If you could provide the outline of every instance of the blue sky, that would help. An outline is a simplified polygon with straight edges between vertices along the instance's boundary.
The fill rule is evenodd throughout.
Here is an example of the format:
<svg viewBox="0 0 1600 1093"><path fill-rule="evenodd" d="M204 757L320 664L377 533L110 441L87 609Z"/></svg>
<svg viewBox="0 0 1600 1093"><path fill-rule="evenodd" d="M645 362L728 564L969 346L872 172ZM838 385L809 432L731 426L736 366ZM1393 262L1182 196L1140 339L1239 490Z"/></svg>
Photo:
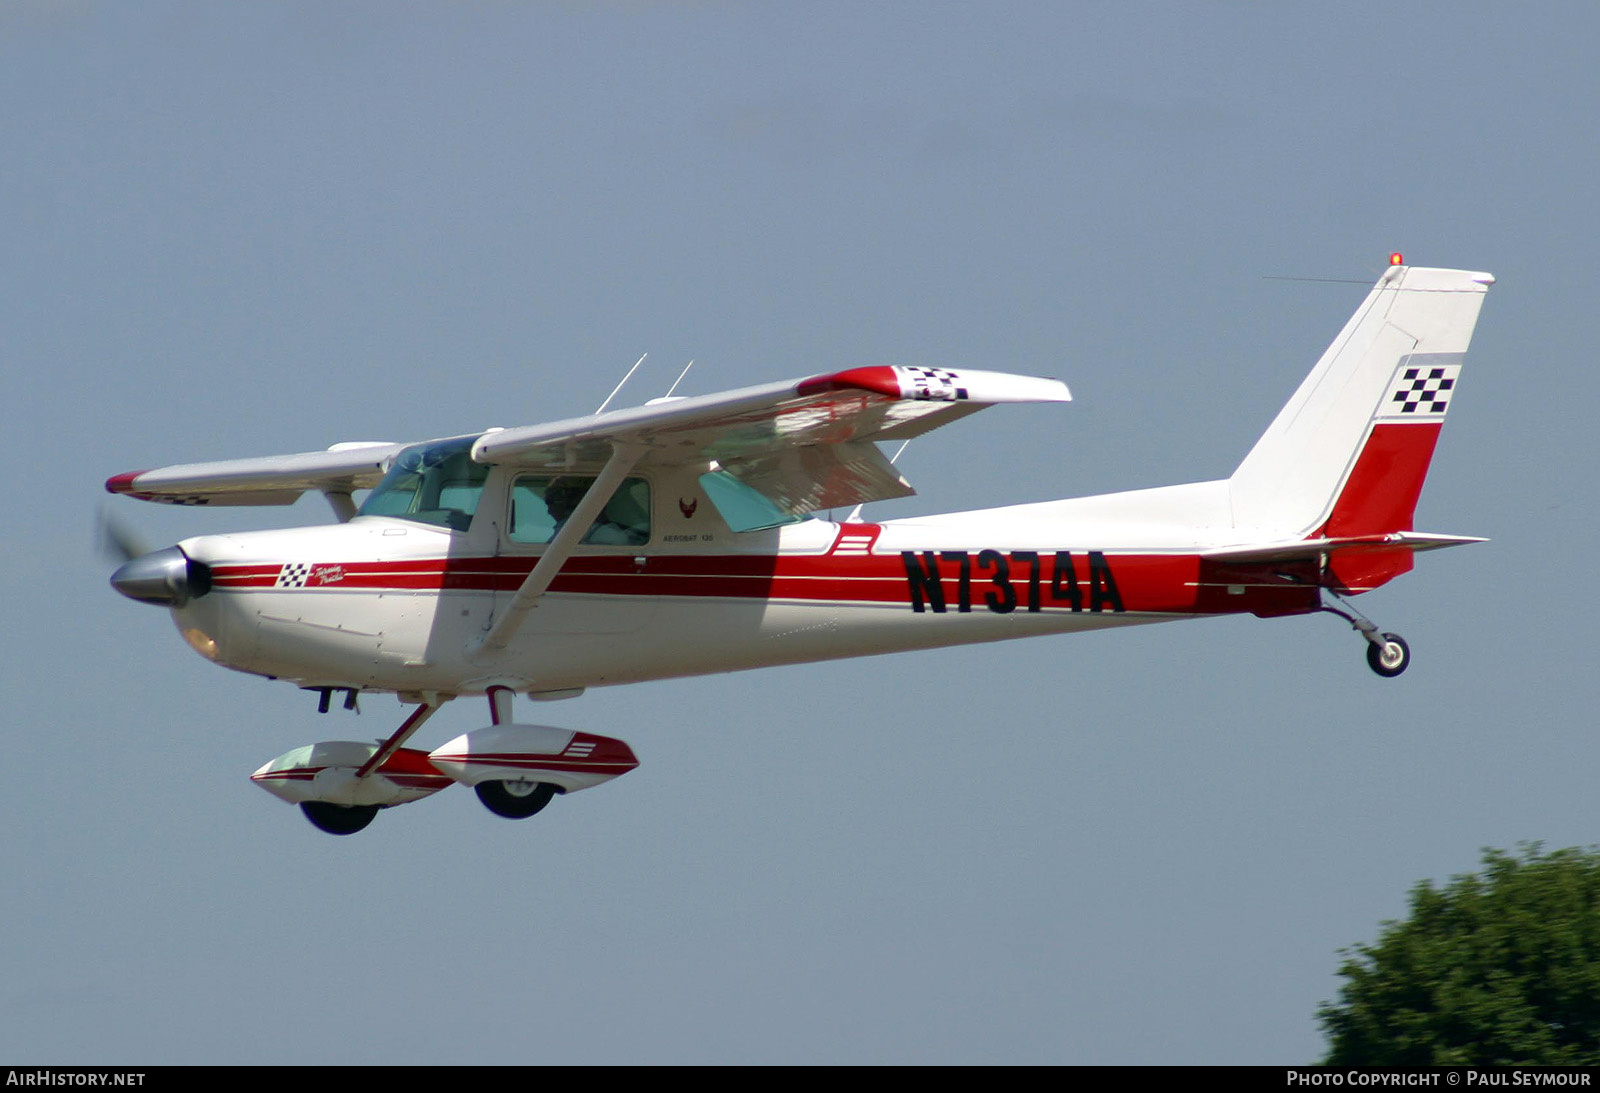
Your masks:
<svg viewBox="0 0 1600 1093"><path fill-rule="evenodd" d="M1581 583L1596 536L1593 338L1597 16L1589 5L926 4L118 5L23 0L0 8L1 405L20 486L5 549L10 772L0 799L0 910L12 933L0 964L0 1054L42 1062L1306 1062L1321 1053L1314 1008L1336 992L1337 948L1372 937L1417 880L1473 869L1481 846L1592 844L1596 628ZM386 815L356 838L329 839L245 780L265 760L314 739L384 735L400 715L390 699L321 718L298 691L214 669L187 652L165 616L111 593L90 542L104 478L130 468L529 424L590 411L643 351L637 398L660 392L691 356L690 394L868 363L963 365L1064 378L1072 405L998 408L915 443L900 463L921 496L868 509L880 518L1217 477L1229 473L1363 295L1360 285L1268 280L1273 276L1371 280L1396 248L1411 261L1497 274L1417 518L1424 530L1492 536L1491 544L1434 555L1359 606L1410 641L1416 664L1395 682L1368 673L1360 642L1334 618L1223 620L619 688L537 711L556 723L627 738L644 763L624 780L511 825L459 790ZM117 503L154 546L201 532L326 519L321 502L285 510L196 512ZM455 703L429 725L431 746L482 721L478 704Z"/></svg>

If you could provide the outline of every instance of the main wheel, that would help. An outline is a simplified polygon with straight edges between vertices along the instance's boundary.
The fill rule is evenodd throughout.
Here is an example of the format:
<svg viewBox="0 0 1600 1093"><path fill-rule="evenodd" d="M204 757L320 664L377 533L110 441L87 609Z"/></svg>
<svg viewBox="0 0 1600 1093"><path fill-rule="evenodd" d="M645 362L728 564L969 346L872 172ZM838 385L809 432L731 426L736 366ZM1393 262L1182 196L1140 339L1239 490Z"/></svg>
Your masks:
<svg viewBox="0 0 1600 1093"><path fill-rule="evenodd" d="M356 833L368 826L379 811L378 806L342 806L320 801L301 802L301 810L313 825L324 832L335 835L347 835Z"/></svg>
<svg viewBox="0 0 1600 1093"><path fill-rule="evenodd" d="M520 781L489 780L477 784L475 790L481 802L493 813L504 818L519 819L531 817L543 809L558 791L559 787L551 783Z"/></svg>
<svg viewBox="0 0 1600 1093"><path fill-rule="evenodd" d="M1368 642L1367 653L1368 663L1372 670L1381 676L1388 677L1398 676L1409 666L1410 656L1408 644L1398 635L1393 633L1383 633L1381 646Z"/></svg>

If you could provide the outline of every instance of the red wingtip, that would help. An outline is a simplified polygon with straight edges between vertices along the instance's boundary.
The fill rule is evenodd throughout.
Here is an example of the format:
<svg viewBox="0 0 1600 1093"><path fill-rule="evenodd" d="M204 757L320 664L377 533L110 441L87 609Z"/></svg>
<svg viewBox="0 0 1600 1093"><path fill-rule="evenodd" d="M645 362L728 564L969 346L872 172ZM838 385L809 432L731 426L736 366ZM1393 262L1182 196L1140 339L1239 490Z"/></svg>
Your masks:
<svg viewBox="0 0 1600 1093"><path fill-rule="evenodd" d="M803 397L826 392L855 389L882 395L892 399L902 398L899 381L893 368L886 366L867 366L809 378L798 385L797 393Z"/></svg>
<svg viewBox="0 0 1600 1093"><path fill-rule="evenodd" d="M105 481L105 489L110 493L124 495L133 493L133 481L148 471L142 470L115 475Z"/></svg>

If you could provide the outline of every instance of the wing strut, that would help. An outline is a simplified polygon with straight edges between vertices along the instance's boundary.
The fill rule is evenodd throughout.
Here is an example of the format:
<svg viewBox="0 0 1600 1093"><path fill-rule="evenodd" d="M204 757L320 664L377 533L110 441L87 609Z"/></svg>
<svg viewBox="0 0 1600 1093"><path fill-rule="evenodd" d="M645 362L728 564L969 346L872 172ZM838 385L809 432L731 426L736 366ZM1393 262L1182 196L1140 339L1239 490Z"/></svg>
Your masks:
<svg viewBox="0 0 1600 1093"><path fill-rule="evenodd" d="M400 748L421 726L430 717L438 710L440 703L436 700L429 701L425 700L414 712L407 717L400 728L379 746L378 750L358 769L355 778L360 779L367 777Z"/></svg>
<svg viewBox="0 0 1600 1093"><path fill-rule="evenodd" d="M332 508L339 522L347 524L357 513L357 507L354 502L351 491L335 489L330 487L322 490L323 495Z"/></svg>
<svg viewBox="0 0 1600 1093"><path fill-rule="evenodd" d="M581 501L554 537L505 610L486 633L469 649L469 653L494 654L503 650L545 593L561 568L579 544L582 538L633 466L645 452L645 447L613 442L611 456Z"/></svg>

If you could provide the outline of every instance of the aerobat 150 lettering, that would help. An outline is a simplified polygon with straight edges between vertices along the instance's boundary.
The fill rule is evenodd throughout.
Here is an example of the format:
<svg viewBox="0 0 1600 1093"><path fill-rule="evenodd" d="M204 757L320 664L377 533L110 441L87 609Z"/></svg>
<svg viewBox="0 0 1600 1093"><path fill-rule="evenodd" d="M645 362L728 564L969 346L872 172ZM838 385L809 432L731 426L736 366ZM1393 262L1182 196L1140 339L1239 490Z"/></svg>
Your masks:
<svg viewBox="0 0 1600 1093"><path fill-rule="evenodd" d="M1379 675L1396 676L1409 664L1407 643L1355 612L1346 601L1411 569L1415 553L1482 540L1413 530L1414 510L1491 276L1478 272L1406 267L1397 258L1229 479L876 523L859 518L860 505L914 492L877 444L916 437L997 403L1068 401L1061 381L962 368L875 366L704 396L671 398L570 420L409 444L345 443L314 453L173 466L111 477L108 490L137 499L187 505L288 505L310 490L326 495L340 521L332 525L196 537L126 561L111 581L127 597L167 607L190 648L218 665L295 684L353 708L360 692L392 692L414 709L385 741L326 741L297 748L261 767L252 778L333 834L359 831L379 811L463 782L500 816L530 817L557 795L600 785L638 765L623 740L512 719L513 697L570 698L588 687L1226 614L1272 617L1330 611L1352 623ZM487 697L490 723L427 752L403 745L445 701L466 696ZM843 523L812 514L857 507Z"/></svg>

